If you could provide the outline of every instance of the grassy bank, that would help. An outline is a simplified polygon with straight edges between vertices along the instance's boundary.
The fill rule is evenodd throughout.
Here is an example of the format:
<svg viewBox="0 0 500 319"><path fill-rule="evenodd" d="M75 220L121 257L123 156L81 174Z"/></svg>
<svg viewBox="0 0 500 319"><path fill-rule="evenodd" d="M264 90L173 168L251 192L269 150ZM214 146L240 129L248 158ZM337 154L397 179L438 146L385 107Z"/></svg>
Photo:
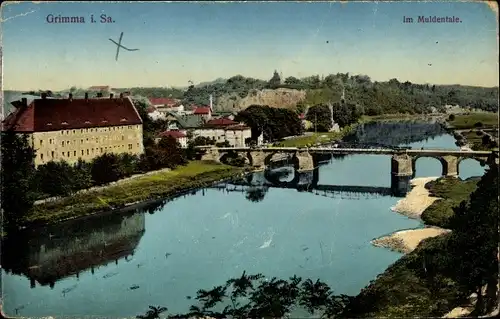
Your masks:
<svg viewBox="0 0 500 319"><path fill-rule="evenodd" d="M415 250L400 259L389 267L356 296L354 301L341 316L345 318L359 317L363 318L374 317L440 317L467 300L467 295L461 292L452 275L454 267L448 246L450 234L446 234L423 240ZM425 184L431 195L441 198L426 209L421 216L424 224L448 228L450 218L453 214L453 207L458 206L461 201L468 200L469 196L476 188L478 179L471 179L463 181L455 178L441 178Z"/></svg>
<svg viewBox="0 0 500 319"><path fill-rule="evenodd" d="M474 128L476 123L481 123L483 127L493 128L494 127L498 127L498 123L499 119L498 113L482 112L473 113L458 115L455 116L453 120L448 119L447 121L449 128L458 129L467 129Z"/></svg>
<svg viewBox="0 0 500 319"><path fill-rule="evenodd" d="M357 295L341 316L345 318L369 318L392 317L409 318L417 316L422 318L429 317L441 317L466 299L466 295L461 293L448 271L452 265L448 265L446 261L449 253L447 247L449 234L426 239L412 252L404 256L389 267L385 272L381 274Z"/></svg>
<svg viewBox="0 0 500 319"><path fill-rule="evenodd" d="M422 213L421 218L425 224L445 228L449 228L449 218L453 216L453 207L457 207L461 201L468 200L469 196L476 188L479 178L471 179L463 181L456 178L441 178L427 183L425 187L429 190L431 196L442 198L435 202Z"/></svg>
<svg viewBox="0 0 500 319"><path fill-rule="evenodd" d="M243 169L226 165L200 161L195 161L183 166L179 167L174 170L141 177L126 182L93 192L78 194L55 201L34 206L33 211L25 218L25 223L29 225L35 225L53 223L60 221L89 215L113 209L124 207L129 204L150 200L159 199L173 195L184 190L207 186L217 180L226 179L243 172Z"/></svg>
<svg viewBox="0 0 500 319"><path fill-rule="evenodd" d="M279 142L279 145L285 147L298 147L313 146L317 144L322 144L341 139L355 128L357 124L355 124L342 128L340 132L315 132L310 135L293 138Z"/></svg>

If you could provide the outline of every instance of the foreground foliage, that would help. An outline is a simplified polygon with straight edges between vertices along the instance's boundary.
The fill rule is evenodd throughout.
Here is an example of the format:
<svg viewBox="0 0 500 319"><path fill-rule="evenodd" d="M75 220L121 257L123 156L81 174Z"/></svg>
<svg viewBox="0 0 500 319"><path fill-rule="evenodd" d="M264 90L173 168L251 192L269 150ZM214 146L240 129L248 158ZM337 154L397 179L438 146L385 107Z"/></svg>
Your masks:
<svg viewBox="0 0 500 319"><path fill-rule="evenodd" d="M224 284L209 290L198 290L196 298L200 305L192 305L188 314L170 314L168 318L210 317L215 318L280 318L288 315L295 310L302 309L312 314L330 318L340 313L351 298L346 295L335 295L328 285L319 280L313 281L311 279L303 280L295 275L288 280L283 280L275 278L267 279L261 274L249 275L244 272L240 277L230 279ZM150 307L149 311L144 315L137 316L137 318L159 318L159 314L168 309L164 307Z"/></svg>

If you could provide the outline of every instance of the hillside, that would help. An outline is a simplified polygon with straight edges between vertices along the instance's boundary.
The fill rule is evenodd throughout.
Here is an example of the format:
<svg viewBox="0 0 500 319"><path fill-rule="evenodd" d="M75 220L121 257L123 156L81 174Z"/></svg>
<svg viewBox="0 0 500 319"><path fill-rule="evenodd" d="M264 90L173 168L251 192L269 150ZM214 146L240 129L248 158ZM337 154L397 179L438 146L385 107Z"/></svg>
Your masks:
<svg viewBox="0 0 500 319"><path fill-rule="evenodd" d="M248 95L242 98L235 93L223 95L217 99L215 110L218 111L240 111L251 105L266 105L274 107L283 108L295 109L298 103L303 102L306 97L306 90L300 90L281 88L275 89L251 90Z"/></svg>

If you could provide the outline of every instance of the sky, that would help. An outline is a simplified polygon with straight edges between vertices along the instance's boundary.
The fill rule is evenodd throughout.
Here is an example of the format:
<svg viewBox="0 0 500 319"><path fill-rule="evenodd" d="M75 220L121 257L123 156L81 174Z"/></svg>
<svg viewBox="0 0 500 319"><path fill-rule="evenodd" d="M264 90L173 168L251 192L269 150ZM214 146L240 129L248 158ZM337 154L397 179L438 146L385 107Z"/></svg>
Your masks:
<svg viewBox="0 0 500 319"><path fill-rule="evenodd" d="M67 89L72 86L83 88L96 85L108 85L112 87L126 87L187 86L189 81L196 83L239 75L270 80L275 69L285 77L292 76L301 77L334 73L366 74L376 81L384 81L394 78L415 83L472 85L477 86L498 86L499 69L498 60L497 16L491 8L482 3L448 1L444 2L302 2L190 3L152 2L102 3L98 2L58 3L39 3L27 2L2 4L1 34L3 49L3 90ZM461 23L417 23L419 15L458 17ZM85 23L49 23L50 16L83 17ZM121 45L137 51L120 50L118 61L114 61L117 46L108 39L118 40L121 32L125 33ZM113 23L99 23L102 14L112 18ZM412 17L415 23L403 23L404 17ZM96 22L91 23L91 14Z"/></svg>

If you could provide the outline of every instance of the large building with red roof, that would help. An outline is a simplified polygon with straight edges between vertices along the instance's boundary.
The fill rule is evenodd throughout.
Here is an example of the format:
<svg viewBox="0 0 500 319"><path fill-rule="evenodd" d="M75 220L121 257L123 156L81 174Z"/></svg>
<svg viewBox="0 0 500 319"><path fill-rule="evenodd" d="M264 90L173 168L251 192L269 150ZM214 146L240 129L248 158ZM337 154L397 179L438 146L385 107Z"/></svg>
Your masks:
<svg viewBox="0 0 500 319"><path fill-rule="evenodd" d="M33 147L36 151L35 166L52 161L64 160L70 163L75 163L80 159L88 161L107 152L112 153L121 153L140 154L144 152L142 120L130 98L121 96L115 99L111 93L110 98L88 98L88 93L84 99L73 99L71 93L68 99L50 99L43 95L41 99L35 99L28 105L26 98L12 103L16 108L2 123L2 130L11 129L19 133L28 134Z"/></svg>

